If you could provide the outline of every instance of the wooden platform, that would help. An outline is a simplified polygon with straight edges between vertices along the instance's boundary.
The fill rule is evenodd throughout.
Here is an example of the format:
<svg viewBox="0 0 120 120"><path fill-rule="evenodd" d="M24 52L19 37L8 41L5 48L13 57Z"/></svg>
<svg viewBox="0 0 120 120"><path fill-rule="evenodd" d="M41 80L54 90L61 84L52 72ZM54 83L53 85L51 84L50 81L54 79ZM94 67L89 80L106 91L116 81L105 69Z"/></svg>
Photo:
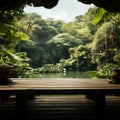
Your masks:
<svg viewBox="0 0 120 120"><path fill-rule="evenodd" d="M107 79L93 79L61 78L40 78L36 79L32 78L12 78L15 84L9 85L0 85L0 94L1 102L0 115L0 119L4 118L5 119L9 117L10 115L9 119L26 119L30 120L37 119L46 120L50 119L53 120L66 118L64 119L70 119L74 120L81 119L93 119L97 120L106 119L118 118L120 108L118 103L120 103L119 100L118 102L119 98L117 95L117 99L112 99L116 98L115 94L120 95L120 84L109 84ZM112 104L111 105L116 105L114 110L114 106L111 106L113 107L109 106L109 100ZM36 98L32 99L28 99L31 95ZM111 111L115 112L115 116L113 117ZM6 101L7 96L10 96L8 100ZM110 97L114 95L114 97L112 98ZM10 99L11 102L7 101ZM93 99L88 99L88 98L92 98ZM6 102L7 104L4 103ZM11 103L13 104L8 104ZM110 113L110 118L109 116Z"/></svg>
<svg viewBox="0 0 120 120"><path fill-rule="evenodd" d="M94 103L92 100L88 99L86 99L84 95L44 95L40 95L42 96L37 96L33 99L29 99L28 101L27 108L28 109L27 116L26 120L63 120L61 119L70 120L90 120L90 119L94 120L98 120L98 118L96 118L96 112L94 107ZM108 120L119 120L120 118L120 97L118 96L106 96L107 104L105 110L105 119ZM14 96L10 96L12 97L8 101L3 104L0 104L0 120L15 120L15 100ZM19 120L19 117L18 118Z"/></svg>

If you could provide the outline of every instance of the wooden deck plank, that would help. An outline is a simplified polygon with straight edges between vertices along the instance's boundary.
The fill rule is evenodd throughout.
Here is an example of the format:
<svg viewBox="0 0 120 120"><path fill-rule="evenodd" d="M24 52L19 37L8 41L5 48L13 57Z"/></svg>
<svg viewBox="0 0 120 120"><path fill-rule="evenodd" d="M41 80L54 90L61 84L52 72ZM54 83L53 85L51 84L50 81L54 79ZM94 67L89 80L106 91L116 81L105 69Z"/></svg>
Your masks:
<svg viewBox="0 0 120 120"><path fill-rule="evenodd" d="M86 99L84 95L45 95L40 95L42 96L37 96L35 97L37 98L28 100L28 105L27 103L28 109L27 116L26 120L55 120L59 119L74 120L87 119L98 120L95 114L94 103L92 100ZM105 111L105 116L107 120L115 120L120 119L120 97L118 96L106 96L107 103ZM1 120L9 119L10 120L15 120L15 104L13 100L11 102L11 100L6 103L1 105L0 106L0 112ZM5 117L4 118L4 119L1 118Z"/></svg>
<svg viewBox="0 0 120 120"><path fill-rule="evenodd" d="M44 78L46 79L41 78L37 79L36 77L36 79L30 78L32 79L28 78L30 79L25 78L19 79L21 78L12 78L12 80L17 84L3 86L2 84L0 87L0 91L4 90L4 91L9 89L9 91L16 90L16 91L20 90L18 91L27 90L53 90L51 89L55 90L59 90L57 89L62 90L60 89L68 90L66 89L71 90L71 89L74 90L103 90L119 90L120 88L120 84L110 84L109 85L108 80L104 79L80 79L74 78L76 79L69 78L71 79L66 79L58 78L60 79L54 78Z"/></svg>
<svg viewBox="0 0 120 120"><path fill-rule="evenodd" d="M0 88L0 95L15 95L16 97L16 111L15 115L20 116L18 117L22 119L30 116L28 115L29 111L28 104L29 103L28 99L28 95L32 95L31 94L35 96L40 95L62 95L67 96L71 94L74 95L82 95L89 94L94 96L94 99L93 99L95 103L94 106L92 103L92 107L94 107L94 116L93 115L93 114L90 116L94 117L96 117L102 119L106 113L104 113L105 111L106 106L105 105L106 99L106 95L119 94L120 94L120 84L109 84L107 80L105 79L76 79L69 78L71 79L55 78L48 78L42 79L44 78L34 79L33 78L23 79L14 78L11 80L13 80L15 84L11 85L1 85ZM82 118L86 117L87 119L86 112L84 111L90 110L88 108L85 110L80 106L78 105L82 103L78 103L76 107L72 107L77 103L73 100L71 101L74 102L70 104L69 103L69 107L65 106L62 104L63 106L53 106L57 103L56 102L52 104L51 103L49 100L49 105L54 105L52 106L48 106L47 109L45 106L40 109L41 110L37 109L36 110L35 115L37 112L37 110L40 111L41 114L46 113L42 116L44 117L44 115L48 117L50 113L50 119L51 117L51 116L56 119L55 115L56 117L58 114L60 118L62 116L66 118L66 119L69 118L71 115L71 118L77 116L77 118L80 117L79 114L83 114ZM68 104L65 103L65 105L68 105ZM79 107L81 108L83 109L79 109ZM86 100L86 98L83 99ZM69 113L70 115L70 116L68 115ZM74 116L73 114L74 112Z"/></svg>

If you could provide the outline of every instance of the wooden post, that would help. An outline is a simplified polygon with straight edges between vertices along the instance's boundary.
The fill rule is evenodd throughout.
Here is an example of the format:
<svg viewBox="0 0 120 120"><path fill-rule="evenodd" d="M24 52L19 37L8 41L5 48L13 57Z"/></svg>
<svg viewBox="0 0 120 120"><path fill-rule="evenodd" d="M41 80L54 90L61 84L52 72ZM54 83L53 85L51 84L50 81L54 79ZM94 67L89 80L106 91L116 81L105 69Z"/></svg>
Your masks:
<svg viewBox="0 0 120 120"><path fill-rule="evenodd" d="M27 98L25 93L17 93L16 96L16 116L19 120L19 118L24 119L27 117Z"/></svg>
<svg viewBox="0 0 120 120"><path fill-rule="evenodd" d="M95 95L94 102L95 100L95 105L96 115L97 119L100 120L105 118L105 113L104 115L106 103L105 98L105 94L103 93L96 93Z"/></svg>

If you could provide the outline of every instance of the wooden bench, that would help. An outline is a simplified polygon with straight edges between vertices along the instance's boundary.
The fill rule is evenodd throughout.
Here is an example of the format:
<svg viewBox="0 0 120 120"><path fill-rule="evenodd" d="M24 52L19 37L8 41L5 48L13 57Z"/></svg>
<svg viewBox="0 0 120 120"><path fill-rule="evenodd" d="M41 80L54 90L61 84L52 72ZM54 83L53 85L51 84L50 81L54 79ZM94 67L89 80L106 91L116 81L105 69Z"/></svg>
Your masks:
<svg viewBox="0 0 120 120"><path fill-rule="evenodd" d="M106 103L105 96L110 94L120 94L120 84L110 84L107 79L97 79L71 78L11 78L14 83L15 81L15 84L11 85L1 85L0 88L0 95L15 95L16 97L16 116L23 118L27 117L26 112L27 114L27 99L28 95L40 95L51 94L49 95L56 94L64 94L68 95L71 94L75 95L80 94L91 95L94 97L93 99L95 103L95 107L96 113L99 117L99 118L104 116L104 112Z"/></svg>

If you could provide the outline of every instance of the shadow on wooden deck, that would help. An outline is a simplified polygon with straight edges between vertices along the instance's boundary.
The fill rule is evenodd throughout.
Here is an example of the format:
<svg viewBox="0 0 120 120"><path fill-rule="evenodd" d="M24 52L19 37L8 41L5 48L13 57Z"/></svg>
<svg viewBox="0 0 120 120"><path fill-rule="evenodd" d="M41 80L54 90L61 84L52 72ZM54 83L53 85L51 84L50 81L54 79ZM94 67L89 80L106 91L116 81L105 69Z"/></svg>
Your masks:
<svg viewBox="0 0 120 120"><path fill-rule="evenodd" d="M96 111L95 113L94 103L92 100L86 99L84 95L46 95L42 95L40 96L36 96L35 99L29 99L28 101L27 108L28 106L27 113L27 118L24 119L33 120L59 120L57 119L63 120L61 119L70 120L80 120L88 119L96 120L100 119L96 117ZM118 96L107 96L106 98L106 102L105 115L105 119L110 120L115 120L120 119L120 97ZM7 102L3 104L0 104L0 120L15 120L15 106L14 97L12 98L11 96L11 99ZM18 118L19 120L19 115Z"/></svg>

